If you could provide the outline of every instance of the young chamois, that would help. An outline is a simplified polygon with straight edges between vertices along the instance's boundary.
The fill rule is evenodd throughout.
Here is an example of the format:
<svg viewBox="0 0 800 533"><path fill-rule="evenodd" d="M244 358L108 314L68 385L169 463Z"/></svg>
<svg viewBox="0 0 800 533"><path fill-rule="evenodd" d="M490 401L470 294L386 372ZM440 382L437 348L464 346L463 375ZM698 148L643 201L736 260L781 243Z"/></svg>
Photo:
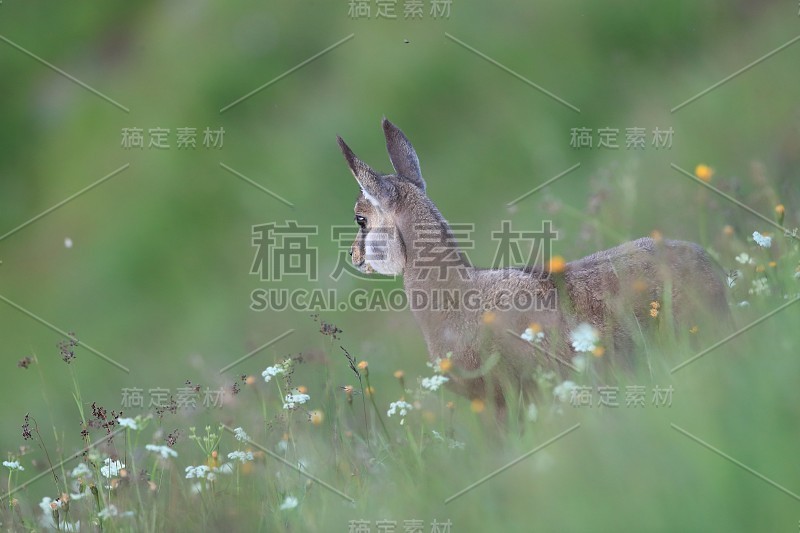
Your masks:
<svg viewBox="0 0 800 533"><path fill-rule="evenodd" d="M381 175L360 160L339 136L338 143L361 190L355 206L355 221L361 227L350 251L354 265L364 273L377 272L388 276L402 275L409 305L424 336L431 361L449 356L454 366L447 385L467 398L492 398L499 412L505 412L503 387L510 383L523 391L534 392L533 373L538 368L569 369L578 343L570 334L577 328L597 334L597 345L605 347L606 357L629 364L635 361L634 347L653 320L654 301L661 306L655 313L668 314L675 331L687 332L701 315L714 313L719 321L729 321L729 310L721 272L699 245L687 242L641 238L569 263L558 274L533 265L523 269L483 269L472 267L460 250L449 225L426 194L426 186L414 148L401 130L384 118L382 125L394 174ZM519 337L533 324L536 335L533 343Z"/></svg>

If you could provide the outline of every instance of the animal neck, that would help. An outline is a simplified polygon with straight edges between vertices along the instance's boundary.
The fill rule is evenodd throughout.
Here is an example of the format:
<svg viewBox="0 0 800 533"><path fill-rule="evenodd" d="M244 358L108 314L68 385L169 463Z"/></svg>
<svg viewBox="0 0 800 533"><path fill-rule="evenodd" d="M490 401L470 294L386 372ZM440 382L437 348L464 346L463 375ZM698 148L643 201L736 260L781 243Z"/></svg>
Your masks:
<svg viewBox="0 0 800 533"><path fill-rule="evenodd" d="M410 213L398 222L405 249L405 263L403 273L405 288L428 290L441 287L456 288L467 278L471 266L459 247L452 230L447 222L432 202L425 197L425 201L416 203Z"/></svg>

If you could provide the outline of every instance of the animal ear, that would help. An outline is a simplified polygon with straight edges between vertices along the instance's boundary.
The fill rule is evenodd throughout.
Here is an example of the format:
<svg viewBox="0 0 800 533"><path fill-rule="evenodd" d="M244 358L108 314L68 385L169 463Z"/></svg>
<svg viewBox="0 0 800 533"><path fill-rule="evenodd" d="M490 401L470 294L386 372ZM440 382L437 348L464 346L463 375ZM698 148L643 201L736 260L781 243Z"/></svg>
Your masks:
<svg viewBox="0 0 800 533"><path fill-rule="evenodd" d="M392 164L398 176L404 178L418 187L424 192L427 187L421 173L419 161L416 153L410 142L401 130L384 117L382 124L386 139L387 150Z"/></svg>
<svg viewBox="0 0 800 533"><path fill-rule="evenodd" d="M337 136L338 143L352 173L359 185L366 199L373 205L378 207L383 203L387 203L390 198L392 190L392 185L357 157L341 137Z"/></svg>

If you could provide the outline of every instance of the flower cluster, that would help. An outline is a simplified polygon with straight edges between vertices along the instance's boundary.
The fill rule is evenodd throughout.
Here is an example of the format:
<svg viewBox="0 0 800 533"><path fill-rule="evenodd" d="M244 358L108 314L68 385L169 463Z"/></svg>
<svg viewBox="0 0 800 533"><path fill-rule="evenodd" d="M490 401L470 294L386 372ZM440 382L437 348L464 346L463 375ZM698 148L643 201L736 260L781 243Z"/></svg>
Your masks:
<svg viewBox="0 0 800 533"><path fill-rule="evenodd" d="M431 391L436 391L445 383L449 381L448 377L437 374L431 377L422 378L421 383L422 388Z"/></svg>
<svg viewBox="0 0 800 533"><path fill-rule="evenodd" d="M771 290L767 278L757 278L752 280L752 285L748 292L750 295L754 295L758 296L763 295L771 295Z"/></svg>
<svg viewBox="0 0 800 533"><path fill-rule="evenodd" d="M772 239L771 237L762 235L758 231L754 231L752 235L754 240L756 244L764 248L771 248Z"/></svg>
<svg viewBox="0 0 800 533"><path fill-rule="evenodd" d="M299 502L297 498L292 496L286 496L286 497L280 506L278 510L287 510L292 509L298 506Z"/></svg>
<svg viewBox="0 0 800 533"><path fill-rule="evenodd" d="M595 350L597 346L596 345L599 339L599 333L594 327L587 323L580 323L570 334L570 341L575 351L580 352L591 352Z"/></svg>
<svg viewBox="0 0 800 533"><path fill-rule="evenodd" d="M403 400L399 400L391 403L388 411L387 412L387 416L391 417L398 414L401 418L400 424L403 425L405 418L409 411L413 410L413 406L409 403Z"/></svg>
<svg viewBox="0 0 800 533"><path fill-rule="evenodd" d="M24 471L25 469L24 467L20 465L19 461L3 461L2 465L8 468L12 471Z"/></svg>
<svg viewBox="0 0 800 533"><path fill-rule="evenodd" d="M428 367L433 369L437 374L447 373L451 370L453 364L451 360L452 354L448 352L444 358L437 358L435 361L426 363Z"/></svg>
<svg viewBox="0 0 800 533"><path fill-rule="evenodd" d="M132 418L117 418L117 423L122 427L133 430L138 430L138 424L136 420Z"/></svg>
<svg viewBox="0 0 800 533"><path fill-rule="evenodd" d="M199 465L197 466L189 466L185 468L185 474L186 479L191 479L195 478L200 479L209 479L213 480L213 474L210 467L206 465Z"/></svg>
<svg viewBox="0 0 800 533"><path fill-rule="evenodd" d="M563 402L567 402L571 398L572 392L577 386L573 381L568 380L563 382L554 388L553 392L554 396L558 401Z"/></svg>
<svg viewBox="0 0 800 533"><path fill-rule="evenodd" d="M238 461L242 463L245 463L249 461L253 461L254 457L252 452L248 451L235 451L229 453L227 457L233 461Z"/></svg>
<svg viewBox="0 0 800 533"><path fill-rule="evenodd" d="M291 358L272 366L268 367L262 372L262 376L266 382L270 382L272 378L277 376L281 374L285 374L291 365Z"/></svg>
<svg viewBox="0 0 800 533"><path fill-rule="evenodd" d="M456 440L442 435L436 430L432 430L432 434L435 440L446 443L449 449L465 449L466 445L465 443Z"/></svg>
<svg viewBox="0 0 800 533"><path fill-rule="evenodd" d="M242 427L238 427L234 429L234 436L238 441L242 442L246 442L249 438L249 437Z"/></svg>
<svg viewBox="0 0 800 533"><path fill-rule="evenodd" d="M113 460L107 457L104 461L104 465L100 469L101 474L105 477L109 478L118 476L120 471L125 468L125 464L117 460Z"/></svg>
<svg viewBox="0 0 800 533"><path fill-rule="evenodd" d="M92 471L85 462L81 462L71 471L71 475L73 478L86 477L92 477Z"/></svg>
<svg viewBox="0 0 800 533"><path fill-rule="evenodd" d="M79 343L74 333L68 333L68 340L59 342L57 346L58 346L60 354L63 360L68 364L76 357L75 354L74 349Z"/></svg>
<svg viewBox="0 0 800 533"><path fill-rule="evenodd" d="M168 446L164 446L151 444L146 444L145 449L154 453L159 454L162 458L166 459L170 457L177 457L178 453L174 450Z"/></svg>
<svg viewBox="0 0 800 533"><path fill-rule="evenodd" d="M283 409L290 410L295 409L299 405L306 403L310 400L310 396L306 394L300 393L293 393L286 395L284 400Z"/></svg>
<svg viewBox="0 0 800 533"><path fill-rule="evenodd" d="M533 344L537 344L541 342L544 338L544 334L540 326L536 323L532 323L520 336L521 339Z"/></svg>

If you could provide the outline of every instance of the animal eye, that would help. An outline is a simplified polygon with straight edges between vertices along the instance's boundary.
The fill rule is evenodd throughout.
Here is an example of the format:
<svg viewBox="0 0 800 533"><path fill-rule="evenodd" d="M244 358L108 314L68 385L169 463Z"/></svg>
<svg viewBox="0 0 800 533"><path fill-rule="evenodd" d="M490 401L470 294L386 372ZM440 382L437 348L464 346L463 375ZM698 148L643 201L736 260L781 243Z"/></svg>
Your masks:
<svg viewBox="0 0 800 533"><path fill-rule="evenodd" d="M367 219L364 217L359 215L355 215L355 220L357 223L361 228L365 228L366 226Z"/></svg>

